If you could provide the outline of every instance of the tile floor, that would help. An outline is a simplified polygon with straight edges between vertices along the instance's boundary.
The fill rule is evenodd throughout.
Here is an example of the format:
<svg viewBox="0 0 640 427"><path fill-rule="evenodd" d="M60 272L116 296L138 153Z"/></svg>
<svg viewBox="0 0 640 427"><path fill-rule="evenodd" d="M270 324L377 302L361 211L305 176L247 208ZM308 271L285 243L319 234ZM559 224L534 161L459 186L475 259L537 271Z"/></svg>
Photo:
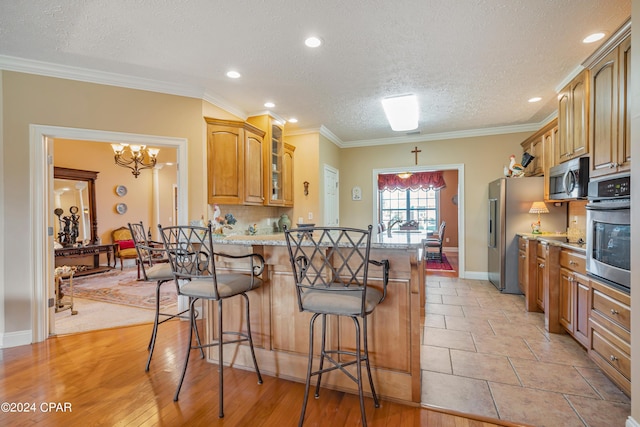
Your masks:
<svg viewBox="0 0 640 427"><path fill-rule="evenodd" d="M623 426L630 413L630 400L590 360L585 350L568 335L549 334L544 329L543 313L526 313L523 296L501 294L490 282L439 276L428 273L426 287L426 316L421 353L422 379L422 403L495 418L537 426L585 426L598 427Z"/></svg>

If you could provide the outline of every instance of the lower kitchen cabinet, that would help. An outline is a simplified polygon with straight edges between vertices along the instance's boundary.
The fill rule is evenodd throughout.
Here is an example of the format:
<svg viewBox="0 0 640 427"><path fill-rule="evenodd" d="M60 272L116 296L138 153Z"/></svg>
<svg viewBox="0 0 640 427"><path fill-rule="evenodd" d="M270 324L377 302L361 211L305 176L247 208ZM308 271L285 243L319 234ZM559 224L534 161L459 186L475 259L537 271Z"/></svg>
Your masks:
<svg viewBox="0 0 640 427"><path fill-rule="evenodd" d="M581 344L587 349L589 343L588 331L589 291L590 283L589 279L586 275L586 259L584 254L566 249L562 249L560 253L559 304L560 324Z"/></svg>
<svg viewBox="0 0 640 427"><path fill-rule="evenodd" d="M631 321L630 295L586 275L586 258L584 252L553 245L548 245L538 242L539 249L537 253L538 267L538 275L544 275L543 287L544 295L545 326L548 331L554 333L567 332L588 351L589 356L612 381L620 387L623 392L630 396L631 384L631 349L630 345Z"/></svg>
<svg viewBox="0 0 640 427"><path fill-rule="evenodd" d="M543 311L538 302L539 298L538 295L537 254L536 250L538 244L537 240L519 237L518 279L519 289L525 296L525 307L527 311Z"/></svg>
<svg viewBox="0 0 640 427"><path fill-rule="evenodd" d="M631 387L631 358L630 335L631 322L630 295L599 282L591 279L590 286L589 341L588 351L591 358L609 378L617 384L626 394L630 395Z"/></svg>

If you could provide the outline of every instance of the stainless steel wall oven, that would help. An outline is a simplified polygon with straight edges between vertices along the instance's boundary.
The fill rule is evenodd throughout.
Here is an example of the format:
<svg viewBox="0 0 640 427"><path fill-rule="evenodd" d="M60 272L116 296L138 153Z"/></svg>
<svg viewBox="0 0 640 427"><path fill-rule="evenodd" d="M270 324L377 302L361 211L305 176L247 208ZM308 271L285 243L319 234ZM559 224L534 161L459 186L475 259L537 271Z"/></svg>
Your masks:
<svg viewBox="0 0 640 427"><path fill-rule="evenodd" d="M588 274L629 292L630 288L630 248L631 244L630 221L630 174L624 174L590 181L589 185L587 211L587 270Z"/></svg>

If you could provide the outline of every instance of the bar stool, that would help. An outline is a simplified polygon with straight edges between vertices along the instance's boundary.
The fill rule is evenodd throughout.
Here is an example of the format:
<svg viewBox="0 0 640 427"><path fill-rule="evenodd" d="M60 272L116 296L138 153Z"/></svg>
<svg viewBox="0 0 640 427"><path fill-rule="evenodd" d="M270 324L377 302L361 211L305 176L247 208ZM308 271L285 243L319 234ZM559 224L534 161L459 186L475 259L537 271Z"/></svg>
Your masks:
<svg viewBox="0 0 640 427"><path fill-rule="evenodd" d="M296 285L296 291L299 310L312 313L309 332L309 353L304 400L298 426L303 426L309 392L311 377L317 376L315 395L318 399L322 375L327 372L339 369L357 384L360 403L362 424L366 427L366 421L362 380L362 362L364 362L375 407L380 407L372 379L368 352L367 317L386 297L389 267L388 260L377 261L369 260L372 225L365 230L352 228L324 227L304 228L285 230L285 236ZM355 351L326 348L327 315L348 317L353 320L356 334ZM322 332L319 370L312 371L313 359L314 327L316 319L322 315ZM368 285L367 280L370 263L383 268L383 285L382 290ZM356 377L344 368L351 365L356 365ZM331 366L324 368L325 360Z"/></svg>
<svg viewBox="0 0 640 427"><path fill-rule="evenodd" d="M218 346L219 382L219 418L223 418L223 345L235 343L248 342L259 384L263 382L257 363L251 334L249 300L246 293L261 286L263 281L258 277L264 269L264 259L260 254L232 255L218 252L214 253L211 222L206 227L186 226L159 227L163 242L169 258L175 281L186 281L179 288L179 294L189 297L189 307L190 331L182 374L173 401L177 401L186 373L191 350ZM192 344L196 319L194 305L199 299L217 301L217 339L210 343L203 344L199 342ZM246 326L246 333L241 331L223 331L223 301L240 294L245 300ZM233 273L217 274L215 262L216 257L246 261L246 273ZM235 339L224 341L224 336L230 334L239 337Z"/></svg>
<svg viewBox="0 0 640 427"><path fill-rule="evenodd" d="M139 272L142 271L142 279L145 281L156 281L156 303L154 321L152 332L148 346L149 353L147 362L145 368L145 372L149 371L157 337L158 327L165 322L175 318L187 318L188 309L175 313L165 313L160 311L160 296L161 286L166 282L174 281L173 272L162 243L149 240L146 235L145 228L142 221L139 223L128 223L128 224L138 257L137 261ZM199 334L195 323L196 340L200 341ZM200 356L205 357L203 349Z"/></svg>

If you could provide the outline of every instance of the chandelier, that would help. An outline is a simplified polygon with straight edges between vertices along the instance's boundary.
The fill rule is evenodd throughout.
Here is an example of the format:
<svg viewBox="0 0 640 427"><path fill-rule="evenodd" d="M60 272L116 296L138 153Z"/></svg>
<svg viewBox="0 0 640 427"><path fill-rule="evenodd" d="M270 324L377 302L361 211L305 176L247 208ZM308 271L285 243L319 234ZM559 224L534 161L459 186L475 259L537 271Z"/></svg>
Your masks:
<svg viewBox="0 0 640 427"><path fill-rule="evenodd" d="M115 155L115 162L117 165L131 169L134 176L136 178L140 175L140 171L144 169L153 168L156 164L159 149L155 148L148 148L144 145L114 144L111 144L113 150Z"/></svg>

